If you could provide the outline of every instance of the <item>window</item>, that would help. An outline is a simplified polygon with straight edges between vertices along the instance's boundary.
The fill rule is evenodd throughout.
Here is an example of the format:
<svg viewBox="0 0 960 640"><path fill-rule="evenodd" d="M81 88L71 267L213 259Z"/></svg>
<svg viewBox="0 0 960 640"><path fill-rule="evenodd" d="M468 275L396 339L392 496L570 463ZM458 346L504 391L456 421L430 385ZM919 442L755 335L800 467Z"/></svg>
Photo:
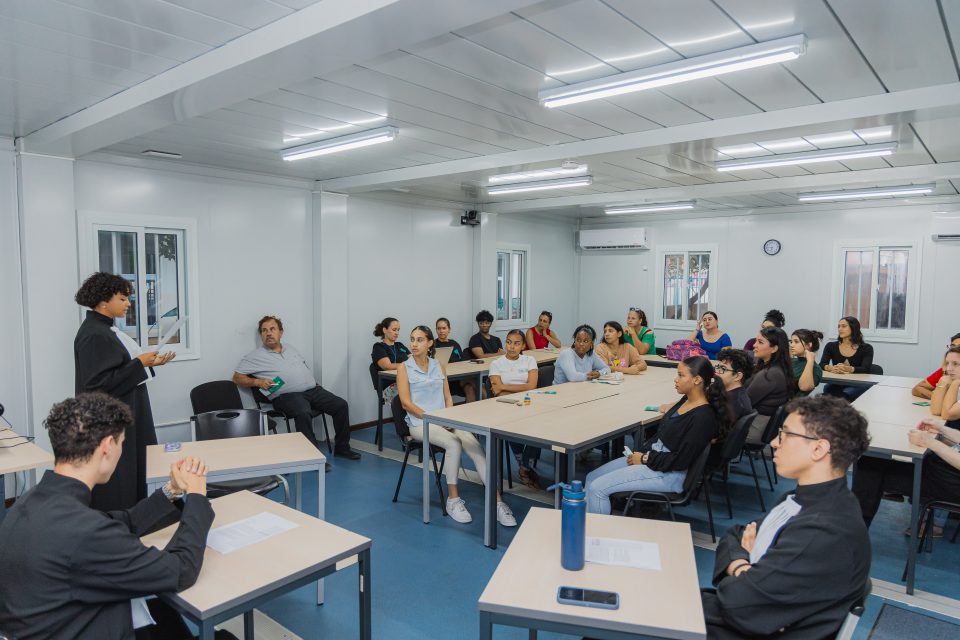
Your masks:
<svg viewBox="0 0 960 640"><path fill-rule="evenodd" d="M860 322L864 336L874 340L916 342L919 289L920 242L895 242L847 242L838 244L834 293L835 320L846 315L856 317Z"/></svg>
<svg viewBox="0 0 960 640"><path fill-rule="evenodd" d="M509 324L514 323L521 325L525 322L527 309L527 276L529 268L529 247L505 245L497 247L497 277L496 281L497 293L497 300L495 317L496 321L505 321Z"/></svg>
<svg viewBox="0 0 960 640"><path fill-rule="evenodd" d="M166 346L183 354L197 351L190 330L198 325L190 310L196 306L187 292L196 288L188 286L188 266L197 263L187 255L188 241L196 237L194 223L188 220L158 219L141 219L130 216L101 216L93 214L81 214L81 257L84 275L97 271L111 272L126 278L134 288L130 298L131 305L125 318L117 319L117 326L147 351L156 346L163 336L176 329ZM190 320L177 329L176 325L183 316L190 316ZM131 220L148 223L140 226L130 224Z"/></svg>
<svg viewBox="0 0 960 640"><path fill-rule="evenodd" d="M674 328L685 328L694 326L702 314L709 309L716 306L716 290L717 286L716 267L717 248L714 244L692 247L662 247L658 250L657 327Z"/></svg>

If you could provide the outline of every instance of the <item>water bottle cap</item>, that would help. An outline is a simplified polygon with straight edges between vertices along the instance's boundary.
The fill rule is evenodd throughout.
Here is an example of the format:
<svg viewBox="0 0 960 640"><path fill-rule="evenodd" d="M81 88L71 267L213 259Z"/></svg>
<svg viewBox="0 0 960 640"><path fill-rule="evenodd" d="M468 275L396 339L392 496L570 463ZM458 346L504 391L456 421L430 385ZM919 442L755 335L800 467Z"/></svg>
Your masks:
<svg viewBox="0 0 960 640"><path fill-rule="evenodd" d="M570 485L564 485L563 490L563 497L569 499L579 500L585 499L585 492L581 481L577 480L573 480Z"/></svg>

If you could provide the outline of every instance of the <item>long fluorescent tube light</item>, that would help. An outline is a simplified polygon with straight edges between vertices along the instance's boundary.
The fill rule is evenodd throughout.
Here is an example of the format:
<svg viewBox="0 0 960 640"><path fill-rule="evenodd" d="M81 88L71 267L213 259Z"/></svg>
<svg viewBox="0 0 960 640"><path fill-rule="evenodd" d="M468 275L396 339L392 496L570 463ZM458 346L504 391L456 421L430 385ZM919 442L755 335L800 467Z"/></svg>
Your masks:
<svg viewBox="0 0 960 640"><path fill-rule="evenodd" d="M673 62L552 89L539 91L540 104L550 108L691 81L697 79L716 76L736 71L794 60L805 53L806 35L801 34L794 36Z"/></svg>
<svg viewBox="0 0 960 640"><path fill-rule="evenodd" d="M610 215L614 215L640 213L644 213L693 209L695 206L695 201L682 201L680 202L675 202L644 205L636 205L617 207L613 207L605 209L605 214Z"/></svg>
<svg viewBox="0 0 960 640"><path fill-rule="evenodd" d="M873 144L782 154L718 161L714 163L714 168L721 172L784 166L791 166L843 160L893 155L898 149L898 142Z"/></svg>
<svg viewBox="0 0 960 640"><path fill-rule="evenodd" d="M487 193L490 195L498 195L502 194L515 193L587 186L592 185L592 176L588 176L571 177L548 180L526 182L487 187Z"/></svg>
<svg viewBox="0 0 960 640"><path fill-rule="evenodd" d="M566 176L584 174L588 171L588 165L584 164L580 164L573 167L562 167L513 173L495 175L488 177L488 184L494 184L513 183L525 180L536 179L543 179Z"/></svg>
<svg viewBox="0 0 960 640"><path fill-rule="evenodd" d="M152 156L165 158L176 159L180 159L183 157L180 153L155 150L146 150L141 152L142 155Z"/></svg>
<svg viewBox="0 0 960 640"><path fill-rule="evenodd" d="M282 159L286 161L299 160L382 143L394 140L398 134L398 128L391 126L387 126L307 144L292 147L282 150L281 155Z"/></svg>
<svg viewBox="0 0 960 640"><path fill-rule="evenodd" d="M813 202L875 198L917 195L926 195L932 193L936 187L935 182L930 184L912 185L839 191L829 192L814 192L799 194L797 198L799 202Z"/></svg>

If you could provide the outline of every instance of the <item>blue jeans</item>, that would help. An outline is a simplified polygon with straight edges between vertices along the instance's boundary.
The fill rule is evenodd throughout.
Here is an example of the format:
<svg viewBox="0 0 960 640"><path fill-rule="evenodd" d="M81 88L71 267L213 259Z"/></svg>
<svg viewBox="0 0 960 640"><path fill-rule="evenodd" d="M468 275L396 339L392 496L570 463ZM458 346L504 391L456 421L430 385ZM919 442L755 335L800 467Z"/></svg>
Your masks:
<svg viewBox="0 0 960 640"><path fill-rule="evenodd" d="M641 464L628 465L626 456L611 461L589 473L586 478L587 508L589 513L611 514L611 508L609 496L615 493L634 491L669 492L682 492L686 471L676 471L660 472Z"/></svg>

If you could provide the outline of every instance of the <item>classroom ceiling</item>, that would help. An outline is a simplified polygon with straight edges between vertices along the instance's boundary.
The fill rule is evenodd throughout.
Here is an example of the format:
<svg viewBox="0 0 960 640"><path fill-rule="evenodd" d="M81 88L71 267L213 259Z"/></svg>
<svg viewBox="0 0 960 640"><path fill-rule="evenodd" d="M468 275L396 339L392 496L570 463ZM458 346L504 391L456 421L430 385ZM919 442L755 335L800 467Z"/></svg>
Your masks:
<svg viewBox="0 0 960 640"><path fill-rule="evenodd" d="M960 38L960 0L506 0L429 2L424 0L10 0L0 3L0 134L23 138L24 150L81 157L100 152L136 157L148 149L182 153L179 162L315 180L323 190L449 201L505 213L556 209L574 217L599 215L604 205L697 198L698 210L758 209L795 204L797 192L936 182L934 200L951 201L960 186L960 88L956 44ZM538 104L538 91L802 33L807 37L807 54L790 62L550 110ZM718 173L715 160L889 142L900 144L894 155L788 167ZM593 184L575 189L496 196L485 193L486 178L500 173L555 167L568 158L588 165ZM399 128L395 142L298 162L281 161L280 149L386 125Z"/></svg>

